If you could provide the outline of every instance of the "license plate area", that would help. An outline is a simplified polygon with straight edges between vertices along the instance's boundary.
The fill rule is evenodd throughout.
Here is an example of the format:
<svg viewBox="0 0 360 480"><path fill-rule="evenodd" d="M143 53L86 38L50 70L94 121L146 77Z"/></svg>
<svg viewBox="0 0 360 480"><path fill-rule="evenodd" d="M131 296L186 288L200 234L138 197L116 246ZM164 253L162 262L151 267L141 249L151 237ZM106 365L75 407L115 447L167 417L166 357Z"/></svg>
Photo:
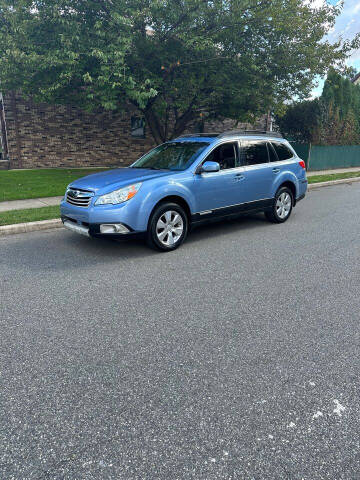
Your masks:
<svg viewBox="0 0 360 480"><path fill-rule="evenodd" d="M64 220L63 225L64 223L64 227L71 231L79 234L85 236L89 237L89 228L85 226L73 222L69 220Z"/></svg>

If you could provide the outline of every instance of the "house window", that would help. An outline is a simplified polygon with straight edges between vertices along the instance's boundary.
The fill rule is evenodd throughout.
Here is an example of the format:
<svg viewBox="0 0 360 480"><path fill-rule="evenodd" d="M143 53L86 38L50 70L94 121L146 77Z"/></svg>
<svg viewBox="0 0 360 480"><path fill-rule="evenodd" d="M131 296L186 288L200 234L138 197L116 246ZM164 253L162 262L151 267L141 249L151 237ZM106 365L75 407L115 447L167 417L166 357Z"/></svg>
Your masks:
<svg viewBox="0 0 360 480"><path fill-rule="evenodd" d="M137 138L145 138L145 122L144 118L138 117L131 117L131 136Z"/></svg>

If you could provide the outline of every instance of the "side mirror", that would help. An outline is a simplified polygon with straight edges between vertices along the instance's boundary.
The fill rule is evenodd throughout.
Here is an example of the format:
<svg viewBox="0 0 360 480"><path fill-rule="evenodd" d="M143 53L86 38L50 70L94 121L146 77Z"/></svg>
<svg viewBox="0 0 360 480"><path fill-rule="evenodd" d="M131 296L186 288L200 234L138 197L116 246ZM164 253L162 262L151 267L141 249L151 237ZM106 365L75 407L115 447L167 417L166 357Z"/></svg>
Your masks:
<svg viewBox="0 0 360 480"><path fill-rule="evenodd" d="M212 161L205 161L202 166L201 168L201 172L199 173L208 172L216 172L220 170L220 166L219 163Z"/></svg>

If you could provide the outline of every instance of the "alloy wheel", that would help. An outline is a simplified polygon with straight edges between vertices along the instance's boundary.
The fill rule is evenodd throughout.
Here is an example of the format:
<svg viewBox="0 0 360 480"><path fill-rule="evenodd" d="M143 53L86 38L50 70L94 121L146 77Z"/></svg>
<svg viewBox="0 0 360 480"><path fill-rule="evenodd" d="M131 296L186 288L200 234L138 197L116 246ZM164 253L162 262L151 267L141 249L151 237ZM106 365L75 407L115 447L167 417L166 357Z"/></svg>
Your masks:
<svg viewBox="0 0 360 480"><path fill-rule="evenodd" d="M172 246L176 244L180 239L183 233L184 229L184 224L183 220L181 216L177 211L170 210L163 213L159 218L156 225L156 234L158 239L160 243L166 246Z"/></svg>
<svg viewBox="0 0 360 480"><path fill-rule="evenodd" d="M284 219L288 216L291 210L292 202L291 196L288 192L284 192L279 195L279 196L276 202L276 211L279 218L283 220Z"/></svg>

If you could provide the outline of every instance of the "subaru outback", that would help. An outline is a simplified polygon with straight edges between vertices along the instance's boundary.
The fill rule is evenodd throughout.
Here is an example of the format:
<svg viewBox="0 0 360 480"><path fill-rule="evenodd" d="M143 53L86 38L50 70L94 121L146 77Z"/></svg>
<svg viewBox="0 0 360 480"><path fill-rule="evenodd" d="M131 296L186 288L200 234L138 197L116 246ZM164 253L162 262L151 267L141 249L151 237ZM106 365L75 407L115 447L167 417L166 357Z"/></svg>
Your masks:
<svg viewBox="0 0 360 480"><path fill-rule="evenodd" d="M305 195L307 188L305 163L286 140L276 133L241 132L232 131L221 134L199 134L185 135L156 147L128 167L110 170L81 178L69 184L61 204L61 215L64 226L74 232L93 237L129 237L144 234L150 247L163 251L174 250L183 243L191 227L207 221L252 212L264 212L267 219L275 223L282 223L288 220L294 207Z"/></svg>

